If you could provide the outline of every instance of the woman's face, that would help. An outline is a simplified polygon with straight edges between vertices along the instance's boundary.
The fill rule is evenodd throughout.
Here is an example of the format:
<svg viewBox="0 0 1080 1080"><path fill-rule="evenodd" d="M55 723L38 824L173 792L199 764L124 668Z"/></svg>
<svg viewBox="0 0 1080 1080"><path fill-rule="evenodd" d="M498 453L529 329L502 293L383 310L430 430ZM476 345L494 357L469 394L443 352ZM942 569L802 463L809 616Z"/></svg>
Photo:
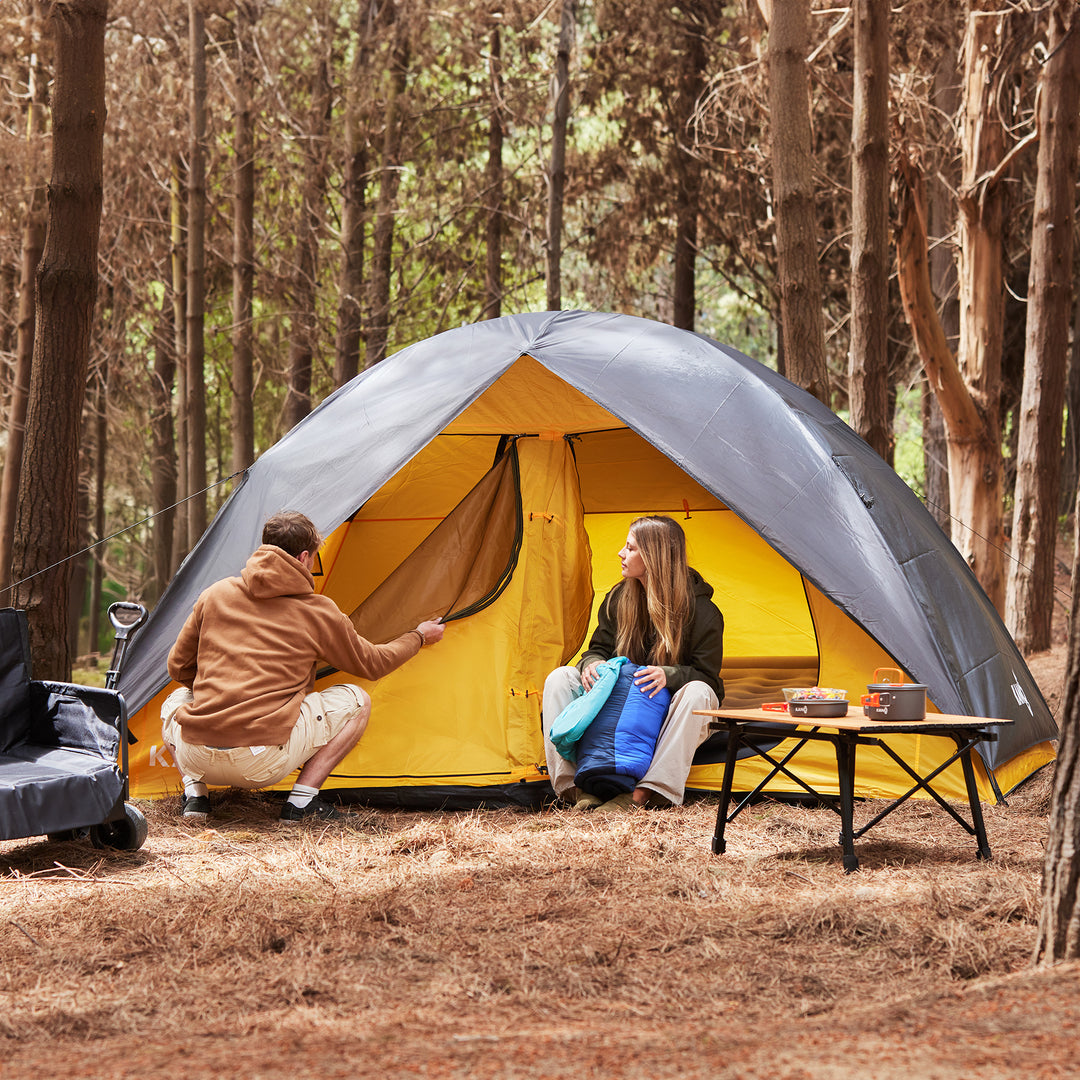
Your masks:
<svg viewBox="0 0 1080 1080"><path fill-rule="evenodd" d="M644 582L646 575L646 568L632 532L628 536L625 544L618 554L622 565L622 578L627 579L636 579Z"/></svg>

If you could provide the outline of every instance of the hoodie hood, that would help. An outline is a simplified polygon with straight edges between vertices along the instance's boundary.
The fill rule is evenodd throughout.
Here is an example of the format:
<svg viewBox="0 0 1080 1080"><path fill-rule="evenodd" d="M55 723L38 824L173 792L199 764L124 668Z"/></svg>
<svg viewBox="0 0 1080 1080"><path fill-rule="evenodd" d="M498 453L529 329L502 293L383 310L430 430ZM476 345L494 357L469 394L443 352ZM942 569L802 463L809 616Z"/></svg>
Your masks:
<svg viewBox="0 0 1080 1080"><path fill-rule="evenodd" d="M261 545L249 558L240 576L247 590L257 599L267 599L275 597L299 595L314 592L314 580L310 572L296 559L275 545Z"/></svg>
<svg viewBox="0 0 1080 1080"><path fill-rule="evenodd" d="M689 572L692 591L695 599L711 599L715 590L694 568L689 568Z"/></svg>

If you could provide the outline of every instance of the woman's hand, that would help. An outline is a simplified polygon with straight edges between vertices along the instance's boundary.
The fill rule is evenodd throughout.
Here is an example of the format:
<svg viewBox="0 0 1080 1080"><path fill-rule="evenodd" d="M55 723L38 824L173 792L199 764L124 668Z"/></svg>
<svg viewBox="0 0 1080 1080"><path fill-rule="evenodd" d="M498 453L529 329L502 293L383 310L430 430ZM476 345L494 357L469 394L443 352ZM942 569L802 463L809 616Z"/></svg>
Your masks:
<svg viewBox="0 0 1080 1080"><path fill-rule="evenodd" d="M666 686L666 673L663 667L655 666L644 666L639 668L634 678L634 684L647 693L650 698L655 697L659 690Z"/></svg>
<svg viewBox="0 0 1080 1080"><path fill-rule="evenodd" d="M582 684L586 692L589 691L597 681L597 671L599 666L599 662L591 662L582 670Z"/></svg>

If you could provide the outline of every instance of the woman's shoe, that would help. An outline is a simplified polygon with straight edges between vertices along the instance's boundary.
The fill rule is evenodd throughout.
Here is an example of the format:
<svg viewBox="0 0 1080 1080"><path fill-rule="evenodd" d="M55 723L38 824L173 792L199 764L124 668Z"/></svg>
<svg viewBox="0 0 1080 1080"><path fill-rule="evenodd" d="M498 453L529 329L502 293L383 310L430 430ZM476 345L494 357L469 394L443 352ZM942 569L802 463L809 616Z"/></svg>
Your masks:
<svg viewBox="0 0 1080 1080"><path fill-rule="evenodd" d="M632 810L638 808L633 799L632 792L625 792L597 806L596 813Z"/></svg>
<svg viewBox="0 0 1080 1080"><path fill-rule="evenodd" d="M577 799L572 808L574 812L582 813L601 807L603 800L596 796L585 792L579 792Z"/></svg>

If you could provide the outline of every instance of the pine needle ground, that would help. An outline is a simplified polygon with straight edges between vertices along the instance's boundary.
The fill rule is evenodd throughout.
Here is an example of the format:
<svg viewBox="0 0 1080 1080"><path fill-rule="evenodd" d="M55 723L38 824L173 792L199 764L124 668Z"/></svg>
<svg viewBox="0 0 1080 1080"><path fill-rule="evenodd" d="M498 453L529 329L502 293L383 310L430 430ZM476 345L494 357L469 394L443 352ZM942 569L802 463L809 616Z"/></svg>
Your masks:
<svg viewBox="0 0 1080 1080"><path fill-rule="evenodd" d="M1075 970L1031 971L1050 777L1044 769L1003 806L985 807L993 860L977 861L974 841L939 808L910 802L857 844L860 872L844 875L834 812L767 802L751 808L729 827L726 855L709 852L716 805L709 799L668 811L602 815L562 811L384 812L360 808L351 827L282 826L274 799L231 791L216 796L211 828L183 824L175 798L147 805L150 839L137 853L102 853L83 843L9 842L0 845L3 1077L60 1070L65 1077L355 1076L776 1077L851 1077L855 1061L874 1053L874 1077L937 1075L913 1068L912 1053L983 1053L982 1077L1032 1075L1031 1055L1056 1068L1053 1040L1072 1046L1079 1011ZM1034 1005L1023 1024L1001 1004L992 1016L979 1002L1027 995ZM935 1032L958 1009L972 1018Z"/></svg>

